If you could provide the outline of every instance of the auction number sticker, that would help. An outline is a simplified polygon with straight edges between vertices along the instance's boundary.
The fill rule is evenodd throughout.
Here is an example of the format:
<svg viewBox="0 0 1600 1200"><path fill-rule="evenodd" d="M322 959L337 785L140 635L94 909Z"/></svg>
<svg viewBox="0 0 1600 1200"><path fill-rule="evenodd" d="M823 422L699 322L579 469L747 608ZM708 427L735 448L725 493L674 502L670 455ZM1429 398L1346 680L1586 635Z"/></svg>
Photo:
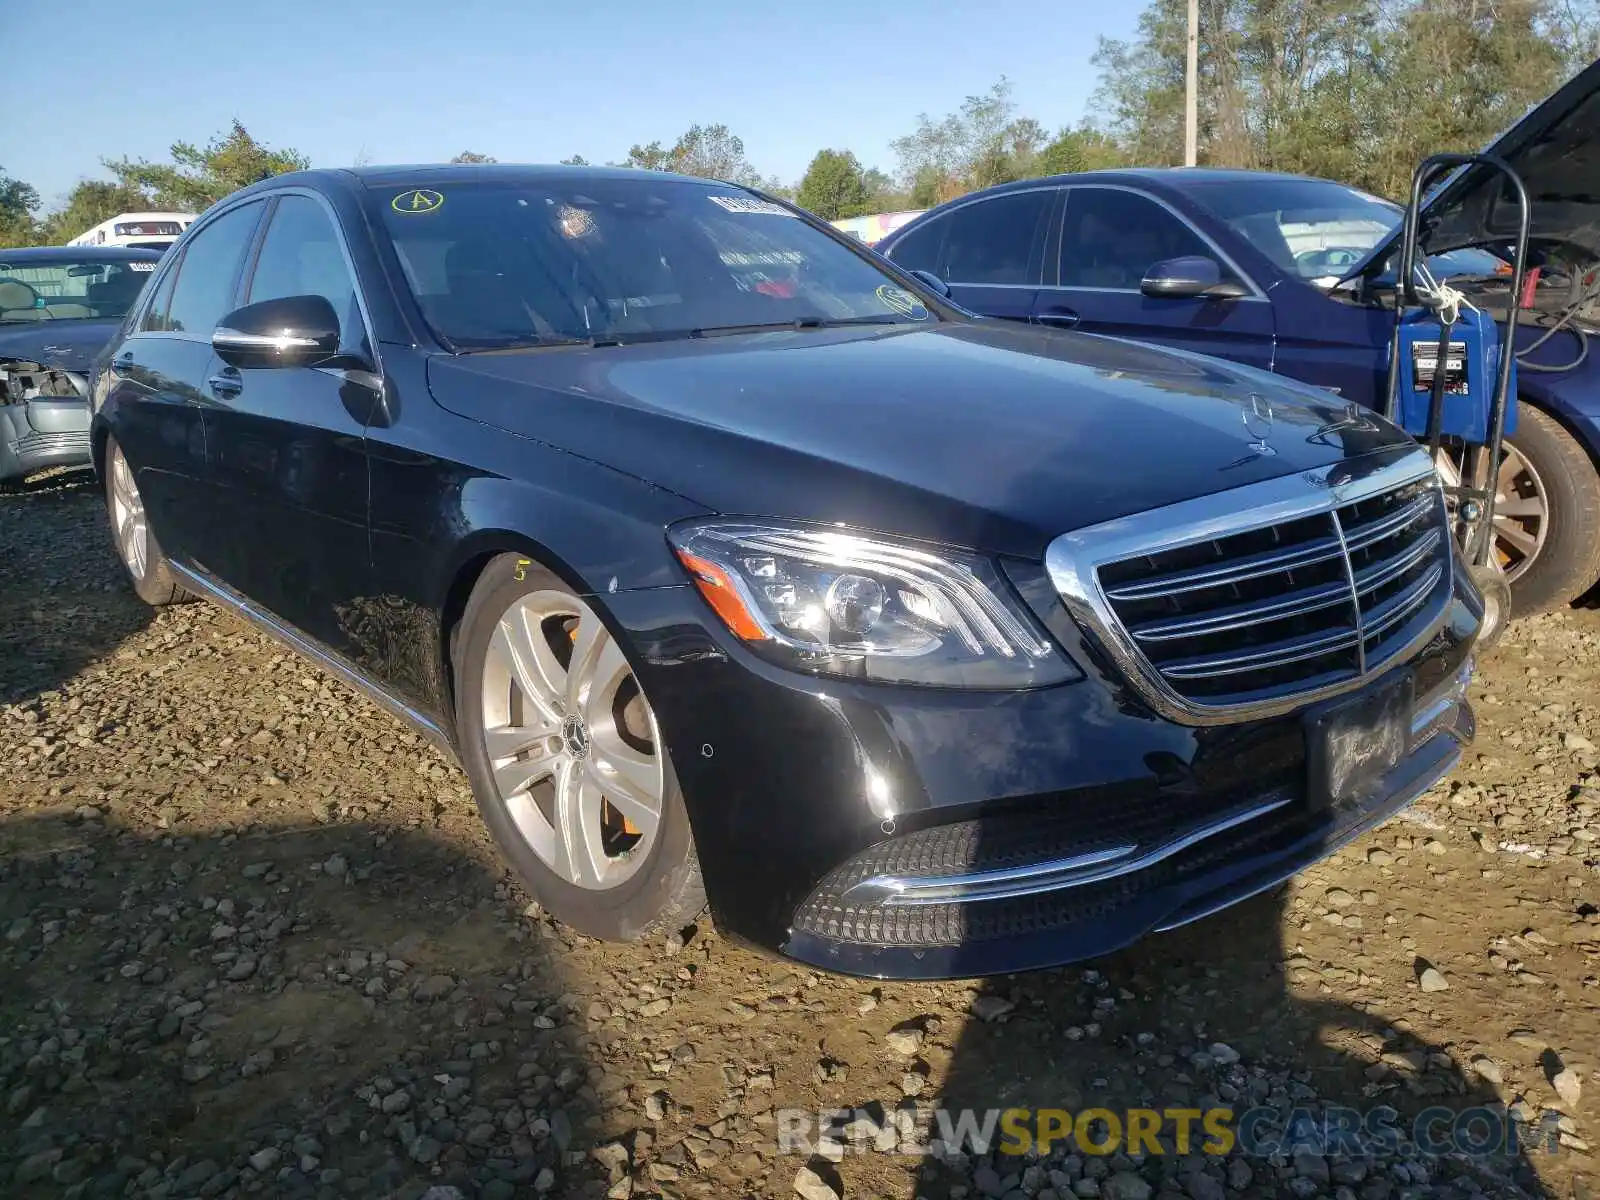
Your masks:
<svg viewBox="0 0 1600 1200"><path fill-rule="evenodd" d="M711 195L710 200L727 211L737 213L771 215L787 217L795 217L794 213L779 204L750 197Z"/></svg>
<svg viewBox="0 0 1600 1200"><path fill-rule="evenodd" d="M152 272L157 264L153 262L143 261L134 261L127 264L130 271L145 273Z"/></svg>

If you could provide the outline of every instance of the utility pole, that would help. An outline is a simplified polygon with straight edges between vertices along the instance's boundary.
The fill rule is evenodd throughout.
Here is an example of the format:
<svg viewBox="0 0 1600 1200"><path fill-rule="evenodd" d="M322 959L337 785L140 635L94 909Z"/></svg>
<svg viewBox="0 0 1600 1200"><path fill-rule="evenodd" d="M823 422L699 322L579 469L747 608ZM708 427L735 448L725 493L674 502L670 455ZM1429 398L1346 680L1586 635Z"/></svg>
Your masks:
<svg viewBox="0 0 1600 1200"><path fill-rule="evenodd" d="M1187 12L1186 80L1185 97L1185 165L1192 167L1197 164L1197 115L1199 0L1188 0Z"/></svg>

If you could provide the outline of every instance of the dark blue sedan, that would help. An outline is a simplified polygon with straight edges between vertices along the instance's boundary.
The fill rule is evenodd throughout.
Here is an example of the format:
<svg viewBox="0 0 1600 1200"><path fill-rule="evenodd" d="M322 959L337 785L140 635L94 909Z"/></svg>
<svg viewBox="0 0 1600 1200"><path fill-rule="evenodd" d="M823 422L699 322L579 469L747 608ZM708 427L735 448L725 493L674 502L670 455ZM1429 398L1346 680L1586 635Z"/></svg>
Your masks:
<svg viewBox="0 0 1600 1200"><path fill-rule="evenodd" d="M955 301L976 313L1065 329L1137 339L1213 355L1303 380L1370 407L1383 408L1393 322L1393 253L1402 211L1397 205L1333 181L1278 174L1212 169L1138 169L1027 180L973 193L929 211L877 247L898 265L943 279ZM1600 67L1590 67L1496 142L1493 148L1517 167L1533 199L1533 244L1541 278L1519 334L1519 422L1501 470L1496 528L1498 550L1521 613L1562 605L1600 579L1600 363L1587 355L1588 331L1600 327L1599 247L1594 228L1593 198ZM1477 303L1493 311L1493 282L1509 272L1502 256L1511 214L1482 177L1466 173L1432 198L1425 234L1434 274L1490 280L1490 298Z"/></svg>

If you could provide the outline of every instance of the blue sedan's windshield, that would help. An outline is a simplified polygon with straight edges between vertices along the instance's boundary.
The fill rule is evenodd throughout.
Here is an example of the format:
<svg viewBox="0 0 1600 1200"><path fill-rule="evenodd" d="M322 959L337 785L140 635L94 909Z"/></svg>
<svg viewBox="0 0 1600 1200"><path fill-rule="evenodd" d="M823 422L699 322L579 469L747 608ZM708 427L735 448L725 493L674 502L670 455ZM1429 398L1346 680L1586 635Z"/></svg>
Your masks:
<svg viewBox="0 0 1600 1200"><path fill-rule="evenodd" d="M798 217L793 211L730 185L684 181L641 171L627 178L574 175L570 180L479 182L426 188L395 186L373 190L375 210L390 235L411 293L434 331L459 350L600 341L652 340L772 327L844 324L898 324L932 319L924 303L865 257Z"/></svg>
<svg viewBox="0 0 1600 1200"><path fill-rule="evenodd" d="M1349 273L1375 246L1389 237L1402 220L1403 210L1399 205L1350 187L1324 180L1243 178L1233 181L1190 184L1195 199L1213 211L1239 235L1285 271L1318 285L1330 286ZM1467 249L1429 258L1428 265L1437 278L1455 275L1493 275L1505 272L1503 261L1486 251Z"/></svg>

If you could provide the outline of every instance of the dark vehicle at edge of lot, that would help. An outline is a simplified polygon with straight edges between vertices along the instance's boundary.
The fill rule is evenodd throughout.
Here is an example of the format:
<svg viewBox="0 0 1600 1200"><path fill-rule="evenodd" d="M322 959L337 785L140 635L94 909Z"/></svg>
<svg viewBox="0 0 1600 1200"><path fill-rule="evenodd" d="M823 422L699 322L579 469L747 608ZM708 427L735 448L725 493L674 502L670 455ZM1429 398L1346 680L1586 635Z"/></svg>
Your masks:
<svg viewBox="0 0 1600 1200"><path fill-rule="evenodd" d="M89 466L90 460L87 382L94 357L117 330L162 255L159 251L128 248L41 247L0 250L0 486L51 467Z"/></svg>
<svg viewBox="0 0 1600 1200"><path fill-rule="evenodd" d="M1154 168L1080 173L998 186L942 204L886 237L877 248L899 266L940 276L958 303L982 315L1124 337L1206 353L1281 373L1383 411L1387 385L1400 207L1333 181L1270 173L1200 168ZM1593 197L1600 193L1600 67L1586 69L1491 144L1522 176L1533 201L1532 260L1542 277L1517 331L1519 426L1509 439L1496 517L1497 547L1520 613L1566 604L1600 580L1600 359L1588 353L1588 339L1600 326L1600 246ZM1422 233L1433 273L1469 290L1472 302L1491 313L1505 313L1516 206L1501 195L1499 176L1475 168L1452 178L1428 199ZM1146 277L1196 258L1210 261L1214 276L1178 290Z"/></svg>
<svg viewBox="0 0 1600 1200"><path fill-rule="evenodd" d="M198 593L245 615L459 755L496 843L544 907L588 934L619 939L682 926L709 904L721 929L820 967L875 976L948 977L1039 967L1098 954L1266 889L1402 807L1452 767L1473 730L1463 693L1482 603L1453 552L1429 460L1395 428L1315 390L1201 356L976 320L805 213L736 186L649 172L500 166L323 170L281 176L228 197L187 230L100 361L92 386L95 454L118 550L141 598L160 604ZM1271 396L1272 426L1251 421Z"/></svg>

